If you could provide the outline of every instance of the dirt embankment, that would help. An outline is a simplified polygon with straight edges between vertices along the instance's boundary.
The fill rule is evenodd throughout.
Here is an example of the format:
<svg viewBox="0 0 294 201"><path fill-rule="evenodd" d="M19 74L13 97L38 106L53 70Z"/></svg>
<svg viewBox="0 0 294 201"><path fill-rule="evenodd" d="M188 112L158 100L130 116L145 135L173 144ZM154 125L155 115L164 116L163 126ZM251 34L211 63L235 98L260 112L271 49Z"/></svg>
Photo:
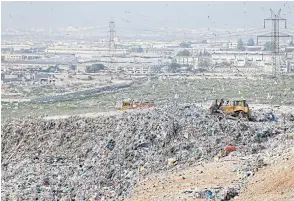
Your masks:
<svg viewBox="0 0 294 201"><path fill-rule="evenodd" d="M203 165L199 165L182 170L176 170L170 171L165 174L155 174L142 180L136 188L132 197L128 201L162 200L168 201L177 200L194 200L205 200L203 199L195 199L190 195L183 192L193 189L202 189L214 186L227 186L238 182L238 175L234 172L232 170L239 167L239 161L229 158L225 158L220 161L211 162ZM252 178L248 179L248 182L237 197L233 200L244 201L290 201L294 200L294 149L291 153L284 154L277 158L271 160L272 164L269 165L258 170Z"/></svg>
<svg viewBox="0 0 294 201"><path fill-rule="evenodd" d="M273 159L273 164L257 172L255 176L249 182L246 189L242 190L238 199L240 201L249 201L247 200L256 201L290 201L294 200L294 148L291 153L282 155L276 160Z"/></svg>

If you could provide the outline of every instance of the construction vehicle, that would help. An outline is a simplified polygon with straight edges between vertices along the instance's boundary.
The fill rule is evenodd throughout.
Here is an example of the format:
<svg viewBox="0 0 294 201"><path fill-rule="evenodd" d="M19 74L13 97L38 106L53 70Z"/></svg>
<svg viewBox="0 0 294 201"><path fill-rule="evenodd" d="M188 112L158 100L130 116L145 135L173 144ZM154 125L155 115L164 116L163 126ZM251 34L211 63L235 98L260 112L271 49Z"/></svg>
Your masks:
<svg viewBox="0 0 294 201"><path fill-rule="evenodd" d="M120 107L119 106L119 110L123 111L126 110L132 109L147 108L151 108L155 106L154 103L145 102L143 103L132 101L126 100L128 101L122 101L122 103Z"/></svg>
<svg viewBox="0 0 294 201"><path fill-rule="evenodd" d="M246 100L225 101L224 101L222 98L219 104L218 104L216 99L214 102L213 102L210 108L210 115L218 113L221 114L228 116L241 118L245 118L249 120L251 119L251 112L247 103Z"/></svg>

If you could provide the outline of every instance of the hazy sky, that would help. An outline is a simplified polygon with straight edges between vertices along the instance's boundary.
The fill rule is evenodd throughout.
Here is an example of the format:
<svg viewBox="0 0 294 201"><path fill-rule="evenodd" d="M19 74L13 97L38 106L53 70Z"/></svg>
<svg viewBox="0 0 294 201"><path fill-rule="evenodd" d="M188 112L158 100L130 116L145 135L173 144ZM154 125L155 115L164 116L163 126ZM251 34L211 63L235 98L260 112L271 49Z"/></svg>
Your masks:
<svg viewBox="0 0 294 201"><path fill-rule="evenodd" d="M96 26L107 27L111 17L113 17L117 27L121 28L140 29L156 29L165 27L178 28L235 28L250 27L263 28L263 19L270 16L270 8L277 12L280 7L282 9L281 16L287 19L290 26L294 27L294 2L199 2L1 2L1 6L2 28L57 28L69 26Z"/></svg>

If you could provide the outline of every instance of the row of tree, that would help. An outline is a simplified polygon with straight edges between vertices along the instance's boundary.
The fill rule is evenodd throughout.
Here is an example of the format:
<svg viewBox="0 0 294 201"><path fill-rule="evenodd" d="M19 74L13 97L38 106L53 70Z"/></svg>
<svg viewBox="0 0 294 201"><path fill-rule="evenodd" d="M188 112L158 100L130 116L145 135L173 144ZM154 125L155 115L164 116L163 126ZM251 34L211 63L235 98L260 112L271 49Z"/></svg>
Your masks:
<svg viewBox="0 0 294 201"><path fill-rule="evenodd" d="M96 73L101 70L104 70L105 68L106 67L102 64L92 64L91 66L87 66L86 69L86 73Z"/></svg>
<svg viewBox="0 0 294 201"><path fill-rule="evenodd" d="M244 41L243 43L242 39L239 39L237 43L237 49L240 50L244 50ZM272 42L268 41L264 44L264 50L266 51L270 51L271 49L271 43ZM247 46L254 46L255 44L254 40L251 38L250 38L247 43Z"/></svg>
<svg viewBox="0 0 294 201"><path fill-rule="evenodd" d="M237 43L237 49L240 50L244 49L244 43L242 39L239 39ZM252 39L254 38L250 38L247 42L247 46L254 46L255 44L254 40Z"/></svg>
<svg viewBox="0 0 294 201"><path fill-rule="evenodd" d="M243 39L239 39L237 43L237 49L239 50L243 50L244 48L244 44L242 40ZM272 42L268 41L264 44L264 50L266 51L270 51L271 49L271 43ZM247 46L254 46L255 44L254 40L251 38L250 38L247 43ZM292 40L289 44L289 46L293 46Z"/></svg>

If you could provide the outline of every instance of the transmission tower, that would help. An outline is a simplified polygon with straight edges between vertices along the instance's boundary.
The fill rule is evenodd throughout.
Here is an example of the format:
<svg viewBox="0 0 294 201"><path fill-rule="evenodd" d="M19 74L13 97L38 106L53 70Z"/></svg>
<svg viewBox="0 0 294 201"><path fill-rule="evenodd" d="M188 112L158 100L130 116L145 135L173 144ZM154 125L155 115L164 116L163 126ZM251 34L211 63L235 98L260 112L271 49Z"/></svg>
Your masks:
<svg viewBox="0 0 294 201"><path fill-rule="evenodd" d="M112 19L109 23L109 45L108 43L109 47L109 52L111 52L115 49L115 45L114 40L116 32L115 29L115 24L113 20Z"/></svg>
<svg viewBox="0 0 294 201"><path fill-rule="evenodd" d="M284 34L280 34L279 26L280 22L281 21L285 23L285 28L287 28L287 20L283 18L280 17L281 8L276 15L271 8L270 10L271 14L271 15L271 17L266 19L264 19L264 27L265 29L266 21L271 21L272 23L272 27L271 34L261 35L257 36L257 45L258 43L258 39L264 37L269 37L271 38L271 42L272 62L272 68L273 68L272 72L274 77L276 77L277 69L279 69L279 61L280 57L279 52L280 48L279 47L279 38L282 37L291 37L293 42L293 37L290 35Z"/></svg>

